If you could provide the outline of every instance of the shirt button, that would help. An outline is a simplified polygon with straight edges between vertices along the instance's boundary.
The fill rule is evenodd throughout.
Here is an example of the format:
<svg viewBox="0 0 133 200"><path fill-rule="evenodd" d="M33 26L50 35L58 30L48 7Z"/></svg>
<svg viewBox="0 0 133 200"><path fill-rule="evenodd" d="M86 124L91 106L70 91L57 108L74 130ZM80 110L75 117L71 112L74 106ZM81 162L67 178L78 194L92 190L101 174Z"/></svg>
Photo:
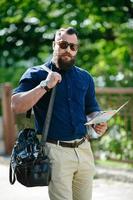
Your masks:
<svg viewBox="0 0 133 200"><path fill-rule="evenodd" d="M68 98L69 102L71 99L72 98Z"/></svg>
<svg viewBox="0 0 133 200"><path fill-rule="evenodd" d="M68 85L68 89L70 89L70 85Z"/></svg>

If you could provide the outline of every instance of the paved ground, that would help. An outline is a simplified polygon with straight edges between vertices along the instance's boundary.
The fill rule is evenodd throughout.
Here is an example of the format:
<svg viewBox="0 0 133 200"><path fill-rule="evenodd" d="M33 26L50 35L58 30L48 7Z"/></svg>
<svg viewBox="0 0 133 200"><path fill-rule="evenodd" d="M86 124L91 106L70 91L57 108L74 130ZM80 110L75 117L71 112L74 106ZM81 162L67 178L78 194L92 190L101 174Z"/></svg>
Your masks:
<svg viewBox="0 0 133 200"><path fill-rule="evenodd" d="M8 172L8 165L6 164L0 164L0 199L3 200L49 200L47 191L47 187L41 187L27 188L16 182L13 186L9 184L8 177L9 173ZM107 179L97 178L99 179L95 179L94 184L93 196L93 200L133 200L133 183L117 181L109 179Z"/></svg>
<svg viewBox="0 0 133 200"><path fill-rule="evenodd" d="M114 181L103 179L98 179L94 181L93 199L94 200L133 200L133 184L129 183L120 182L116 181Z"/></svg>

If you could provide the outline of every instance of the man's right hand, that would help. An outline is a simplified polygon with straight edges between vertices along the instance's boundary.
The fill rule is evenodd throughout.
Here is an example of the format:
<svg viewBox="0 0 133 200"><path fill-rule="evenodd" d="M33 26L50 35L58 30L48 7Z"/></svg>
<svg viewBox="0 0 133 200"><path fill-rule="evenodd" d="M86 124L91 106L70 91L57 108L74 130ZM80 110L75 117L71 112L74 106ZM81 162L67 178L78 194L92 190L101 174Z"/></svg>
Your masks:
<svg viewBox="0 0 133 200"><path fill-rule="evenodd" d="M45 81L47 82L47 85L49 89L53 88L56 84L61 82L62 78L60 74L56 72L53 72L49 73Z"/></svg>

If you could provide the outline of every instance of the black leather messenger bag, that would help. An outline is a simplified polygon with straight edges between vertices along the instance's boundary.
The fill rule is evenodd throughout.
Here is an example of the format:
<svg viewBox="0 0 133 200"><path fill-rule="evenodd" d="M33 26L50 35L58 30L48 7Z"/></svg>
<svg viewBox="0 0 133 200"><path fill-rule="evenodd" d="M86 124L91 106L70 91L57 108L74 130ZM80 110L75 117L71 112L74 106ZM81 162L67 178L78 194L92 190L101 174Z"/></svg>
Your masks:
<svg viewBox="0 0 133 200"><path fill-rule="evenodd" d="M43 128L42 138L41 139L41 143L39 140L36 133L35 129L27 128L26 128L22 130L18 133L18 137L13 148L10 161L9 178L10 184L14 184L16 180L20 183L27 187L44 186L48 186L51 178L51 166L50 161L48 157L45 152L45 146L48 132L53 108L54 101L55 97L56 87L52 88L52 92L50 100L46 118Z"/></svg>

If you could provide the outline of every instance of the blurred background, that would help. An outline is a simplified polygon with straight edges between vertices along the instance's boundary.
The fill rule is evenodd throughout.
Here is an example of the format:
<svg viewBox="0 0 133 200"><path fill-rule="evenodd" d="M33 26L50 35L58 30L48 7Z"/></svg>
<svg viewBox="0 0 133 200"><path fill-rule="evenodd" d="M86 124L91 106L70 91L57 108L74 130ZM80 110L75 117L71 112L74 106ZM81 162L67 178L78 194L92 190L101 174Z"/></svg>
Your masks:
<svg viewBox="0 0 133 200"><path fill-rule="evenodd" d="M23 126L24 120L20 119L19 116L14 119L10 110L10 97L12 88L16 87L23 72L30 67L41 64L51 58L52 52L52 39L55 32L58 28L72 26L76 28L79 34L80 46L77 58L76 65L86 69L94 78L96 89L96 95L102 109L107 110L112 109L116 109L128 100L128 105L121 110L118 114L109 121L109 127L106 135L99 140L91 142L97 165L116 167L116 168L133 169L133 0L104 0L100 1L96 0L73 0L69 1L57 0L50 1L46 0L1 0L0 3L0 116L0 154L10 155L13 144L16 137L16 132Z"/></svg>

